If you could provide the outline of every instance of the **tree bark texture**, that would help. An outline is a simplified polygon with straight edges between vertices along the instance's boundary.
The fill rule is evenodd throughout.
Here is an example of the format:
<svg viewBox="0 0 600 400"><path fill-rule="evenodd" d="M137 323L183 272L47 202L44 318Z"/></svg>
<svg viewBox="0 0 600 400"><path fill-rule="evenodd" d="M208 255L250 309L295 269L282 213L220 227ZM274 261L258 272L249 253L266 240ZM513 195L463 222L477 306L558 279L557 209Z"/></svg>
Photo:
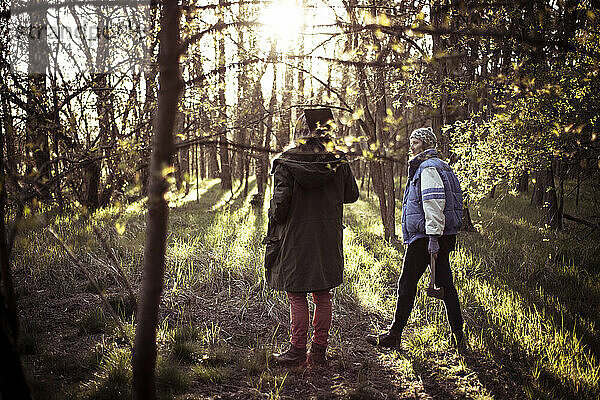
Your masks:
<svg viewBox="0 0 600 400"><path fill-rule="evenodd" d="M387 92L385 85L386 77L382 69L378 69L376 72L377 81L375 85L376 91L376 125L376 136L381 147L378 152L386 156L390 156L392 143L389 133L390 128L385 121L388 109ZM395 206L394 163L390 160L380 161L382 177L381 175L382 193L385 198L385 210L383 214L384 234L385 239L389 241L396 239L395 226Z"/></svg>
<svg viewBox="0 0 600 400"><path fill-rule="evenodd" d="M443 69L442 61L434 57L440 55L443 50L440 34L432 34L432 50L434 59L432 60L431 64L434 74L438 79L438 85L441 81L442 83ZM438 103L438 108L432 110L433 115L431 119L433 131L438 135L443 124L441 111L442 97L444 96L440 96L440 103ZM431 1L431 24L436 28L440 26L442 18L440 7L436 1Z"/></svg>
<svg viewBox="0 0 600 400"><path fill-rule="evenodd" d="M529 175L529 171L523 171L523 173L519 176L517 184L517 188L516 188L519 193L524 193L528 192Z"/></svg>
<svg viewBox="0 0 600 400"><path fill-rule="evenodd" d="M543 171L536 171L532 174L535 180L532 192L532 196L530 202L531 205L535 205L536 207L541 208L543 204L543 195L544 197L543 188L544 190L543 181Z"/></svg>
<svg viewBox="0 0 600 400"><path fill-rule="evenodd" d="M16 341L12 336L12 332L9 313L5 306L4 296L0 292L0 355L2 362L0 362L0 398L5 399L11 399L28 400L32 398L29 387L26 380L17 348Z"/></svg>
<svg viewBox="0 0 600 400"><path fill-rule="evenodd" d="M562 228L562 217L560 213L554 179L554 175L552 166L550 166L542 171L543 203L542 209L543 213L541 223L542 226L547 227L554 230Z"/></svg>
<svg viewBox="0 0 600 400"><path fill-rule="evenodd" d="M106 145L110 134L110 129L111 123L110 119L108 93L110 89L108 86L107 74L103 73L99 73L94 75L94 91L97 97L96 107L98 122L98 137L96 144L97 149L90 153L91 157L101 157L102 151L99 147ZM99 198L102 164L102 160L100 159L89 164L85 170L85 183L84 204L88 209L92 211L98 208L100 203ZM100 50L97 57L100 57Z"/></svg>
<svg viewBox="0 0 600 400"><path fill-rule="evenodd" d="M187 193L187 184L185 180L185 173L187 173L187 156L184 157L184 152L188 151L188 146L177 151L173 159L174 167L174 173L176 184L177 190L180 191L184 188L184 185L186 185L186 195ZM184 113L178 112L175 119L174 132L174 141L177 146L182 140L181 134L183 134L184 128Z"/></svg>
<svg viewBox="0 0 600 400"><path fill-rule="evenodd" d="M268 172L264 160L263 152L257 151L254 157L255 164L257 191L260 198L264 198L265 188L265 184L267 180L267 176ZM254 142L260 147L264 147L266 143L267 131L265 125L262 121L256 125ZM254 94L254 107L257 109L264 109L264 101L261 82L257 81L255 85Z"/></svg>
<svg viewBox="0 0 600 400"><path fill-rule="evenodd" d="M218 159L217 154L218 149L216 144L211 144L204 149L207 151L208 163L208 176L212 179L220 177L220 171Z"/></svg>
<svg viewBox="0 0 600 400"><path fill-rule="evenodd" d="M221 172L220 176L222 189L228 190L232 190L232 181L230 161L229 148L227 141L227 108L225 92L225 69L226 61L224 32L218 34L218 62L219 66L218 81L219 114L219 149L221 165ZM219 0L220 7L219 10L219 22L223 23L223 7L225 7L225 0Z"/></svg>
<svg viewBox="0 0 600 400"><path fill-rule="evenodd" d="M6 219L5 210L7 198L7 190L5 173L4 168L4 151L5 131L0 124L0 248L0 293L3 294L3 300L0 304L3 310L3 318L8 322L8 326L2 330L8 332L9 328L11 333L10 337L16 344L19 329L17 307L16 296L13 282L9 256L10 246L6 233L6 228L5 223Z"/></svg>
<svg viewBox="0 0 600 400"><path fill-rule="evenodd" d="M199 171L200 179L205 179L207 176L205 155L206 147L202 146L197 146L197 162L199 165Z"/></svg>
<svg viewBox="0 0 600 400"><path fill-rule="evenodd" d="M463 207L463 215L462 224L460 230L462 231L471 232L475 232L476 230L472 222L472 221L469 208L465 205Z"/></svg>
<svg viewBox="0 0 600 400"><path fill-rule="evenodd" d="M269 152L271 148L271 141L273 133L274 120L274 113L277 100L277 71L276 64L273 64L273 78L271 96L269 104L267 121L266 122L266 128L264 145L265 151L260 154L260 157L262 168L261 178L263 182L263 188L266 187L269 174ZM272 54L275 50L275 44L272 45Z"/></svg>
<svg viewBox="0 0 600 400"><path fill-rule="evenodd" d="M358 65L357 69L360 97L364 113L364 120L359 121L370 145L379 145L375 151L375 155L386 155L388 150L390 140L387 132L384 128L384 120L387 114L387 105L386 92L384 84L385 75L380 70L376 75L373 92L376 98L375 105L375 111L371 112L369 106L371 102L368 97L369 81L364 66ZM379 201L381 219L384 227L384 236L387 241L395 238L395 206L393 176L393 163L379 160L370 161L370 173L373 183L373 187Z"/></svg>
<svg viewBox="0 0 600 400"><path fill-rule="evenodd" d="M280 115L281 121L281 129L278 130L277 137L277 150L282 151L290 142L292 121L291 120L292 115L291 110L293 78L293 69L287 64L285 68L284 85L284 91L282 97L281 111Z"/></svg>
<svg viewBox="0 0 600 400"><path fill-rule="evenodd" d="M26 173L35 177L42 183L50 178L49 162L50 158L49 143L49 130L47 93L46 82L49 59L49 50L47 42L47 34L45 30L47 23L47 16L45 12L32 11L29 15L31 28L40 36L29 41L28 48L29 55L28 62L28 83L27 100L26 133L27 151L31 156L26 167ZM47 198L49 194L48 188L40 186L42 197ZM34 166L38 173L34 174ZM34 1L39 4L42 1Z"/></svg>
<svg viewBox="0 0 600 400"><path fill-rule="evenodd" d="M27 400L31 398L30 390L25 377L17 347L19 325L15 293L9 259L9 244L6 236L5 215L5 210L7 194L4 170L4 153L5 127L0 123L0 261L1 265L0 272L0 368L0 398L9 399L20 399Z"/></svg>
<svg viewBox="0 0 600 400"><path fill-rule="evenodd" d="M168 206L165 196L169 186L163 171L170 165L174 150L173 129L183 86L183 82L179 65L180 47L180 9L176 0L164 0L161 21L159 59L159 88L158 105L154 123L156 131L150 165L150 173L148 191L148 212L143 264L143 274L132 363L133 369L133 389L134 399L152 400L156 399L155 369L157 356L156 333L160 300L163 288L168 215Z"/></svg>

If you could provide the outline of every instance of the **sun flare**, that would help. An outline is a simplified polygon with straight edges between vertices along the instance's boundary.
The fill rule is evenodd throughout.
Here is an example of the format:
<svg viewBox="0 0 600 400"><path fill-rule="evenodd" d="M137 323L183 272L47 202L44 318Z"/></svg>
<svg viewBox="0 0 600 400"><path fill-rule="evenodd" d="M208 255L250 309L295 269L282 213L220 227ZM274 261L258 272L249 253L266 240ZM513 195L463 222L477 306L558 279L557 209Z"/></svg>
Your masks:
<svg viewBox="0 0 600 400"><path fill-rule="evenodd" d="M262 11L259 17L259 21L262 25L263 35L272 39L276 39L280 47L291 47L301 33L305 19L304 11L298 2L293 0L274 0L271 4Z"/></svg>

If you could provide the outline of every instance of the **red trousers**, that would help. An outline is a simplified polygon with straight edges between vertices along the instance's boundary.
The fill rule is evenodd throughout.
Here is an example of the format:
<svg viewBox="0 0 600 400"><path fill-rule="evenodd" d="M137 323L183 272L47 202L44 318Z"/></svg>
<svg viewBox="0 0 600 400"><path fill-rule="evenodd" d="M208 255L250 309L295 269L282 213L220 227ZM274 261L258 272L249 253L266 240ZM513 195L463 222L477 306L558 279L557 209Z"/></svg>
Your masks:
<svg viewBox="0 0 600 400"><path fill-rule="evenodd" d="M286 292L290 303L291 337L291 344L297 348L306 348L307 344L307 340L309 317L309 308L306 293ZM331 295L328 289L327 291L313 292L312 294L315 307L312 324L314 331L312 343L327 347L328 335L332 319L332 312Z"/></svg>

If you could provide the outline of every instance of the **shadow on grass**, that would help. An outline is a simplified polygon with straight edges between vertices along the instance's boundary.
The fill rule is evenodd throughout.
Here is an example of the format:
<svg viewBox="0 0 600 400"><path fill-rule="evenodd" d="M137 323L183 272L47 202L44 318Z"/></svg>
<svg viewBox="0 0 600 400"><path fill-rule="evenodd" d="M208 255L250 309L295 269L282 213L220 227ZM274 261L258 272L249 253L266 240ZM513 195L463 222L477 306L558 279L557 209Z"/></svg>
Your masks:
<svg viewBox="0 0 600 400"><path fill-rule="evenodd" d="M468 318L475 330L481 331L482 350L470 352L464 359L468 367L473 370L483 386L494 396L500 398L514 397L515 391L526 390L521 394L534 398L562 397L567 398L593 398L598 392L598 387L589 385L582 375L570 375L568 366L553 373L552 368L562 368L548 362L544 353L533 352L505 334L506 327L499 325L499 320L494 315L500 311L494 310L481 311L486 308L485 300L479 303L471 301ZM587 328L575 323L577 315L592 320L597 326L597 317L594 313L594 307L581 308L582 304L570 297L574 293L583 298L592 298L592 305L598 301L592 286L582 284L582 280L572 275L556 271L558 284L553 285L551 281L539 279L535 282L543 288L543 296L534 290L528 290L519 278L518 269L521 261L515 250L531 248L531 244L511 241L510 236L525 229L525 239L533 235L541 235L539 229L508 215L502 215L503 226L489 227L503 240L489 244L483 243L484 238L468 240L466 246L471 252L472 257L486 265L494 251L511 255L501 274L494 274L489 271L480 271L480 277L489 285L507 290L522 299L528 307L526 314L540 310L542 324L551 324L555 330L567 335L573 331L591 348L598 343ZM433 395L438 394L443 398L456 396L456 377L445 378L436 373L438 360L429 356L419 359L413 359L413 366L423 380L423 385ZM356 241L380 260L382 255L378 251L380 239L376 234L366 233L361 229L365 219L364 215L347 213L346 220L360 239ZM354 302L361 305L357 289L349 291L355 296ZM372 202L366 202L366 212L376 210ZM556 308L556 303L551 303L551 299L557 299L563 313ZM584 356L578 357L581 366L585 365ZM585 254L579 254L581 263L585 260ZM441 387L445 388L443 393L439 392ZM415 308L424 306L415 304ZM465 266L454 266L459 269ZM498 215L503 214L496 209ZM376 214L370 218L378 218Z"/></svg>
<svg viewBox="0 0 600 400"><path fill-rule="evenodd" d="M487 267L463 281L462 297L466 296L470 302L468 319L472 329L479 331L484 347L504 368L515 379L519 379L528 396L534 398L596 398L599 393L598 385L591 385L588 380L594 381L594 376L586 373L598 358L600 349L598 335L593 329L600 321L595 310L600 303L600 296L589 280L582 279L560 265L556 256L552 262L548 262L547 255L558 252L555 242L569 239L534 228L523 234L523 220L519 221L517 214L527 214L527 205L516 203L508 207L504 203L501 211L496 210L481 238L474 235L461 238L461 248ZM506 305L500 305L501 309L494 309L494 300L488 301L475 293L486 285L491 296L503 296L518 304L518 309L505 310ZM573 270L586 271L585 265L590 256L589 252L570 251L577 257L561 261L573 264ZM489 367L478 362L484 358L472 356L465 359L474 370L485 371ZM499 325L501 321L516 323L512 328ZM539 324L539 332L532 331L529 324ZM580 243L560 243L561 246L580 246ZM494 379L486 384L494 385ZM555 340L565 340L555 344ZM515 329L512 333L506 330Z"/></svg>
<svg viewBox="0 0 600 400"><path fill-rule="evenodd" d="M597 311L600 307L600 291L597 282L593 277L597 276L600 263L599 241L583 244L568 238L561 237L553 233L545 234L537 230L530 236L513 235L512 241L492 241L499 251L495 254L489 252L489 247L481 246L471 238L465 239L465 245L471 252L485 260L497 259L496 264L506 264L504 274L487 274L484 278L492 285L507 286L539 311L549 316L554 325L563 325L567 331L575 332L596 358L600 358L600 333L592 328L600 326L600 316ZM499 224L495 221L490 230L514 231L523 227L509 214L503 214ZM535 242L544 243L544 236L548 237L546 248L536 249ZM523 208L527 211L528 205L521 204L521 215ZM517 210L517 207L504 207L510 211ZM549 259L547 254L553 255Z"/></svg>
<svg viewBox="0 0 600 400"><path fill-rule="evenodd" d="M478 327L472 327L483 332L480 336L485 349L489 354L487 357L482 353L472 350L467 351L464 356L465 363L476 372L484 385L488 390L501 398L507 398L514 397L515 393L510 390L502 380L498 380L497 372L500 368L505 379L509 379L512 384L523 390L528 397L538 399L549 398L574 399L597 398L597 388L593 388L582 382L571 384L567 383L553 372L548 370L543 359L531 354L512 338L505 334L498 324L486 323ZM486 320L486 315L473 316L478 320Z"/></svg>

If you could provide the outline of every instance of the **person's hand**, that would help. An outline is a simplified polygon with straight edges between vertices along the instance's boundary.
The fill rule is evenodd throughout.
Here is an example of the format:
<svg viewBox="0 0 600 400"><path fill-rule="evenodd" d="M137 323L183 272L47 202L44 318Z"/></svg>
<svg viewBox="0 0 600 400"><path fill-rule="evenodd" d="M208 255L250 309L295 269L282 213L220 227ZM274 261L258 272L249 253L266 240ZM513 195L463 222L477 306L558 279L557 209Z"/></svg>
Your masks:
<svg viewBox="0 0 600 400"><path fill-rule="evenodd" d="M440 249L437 236L429 236L428 251L428 252L436 257L439 250Z"/></svg>

